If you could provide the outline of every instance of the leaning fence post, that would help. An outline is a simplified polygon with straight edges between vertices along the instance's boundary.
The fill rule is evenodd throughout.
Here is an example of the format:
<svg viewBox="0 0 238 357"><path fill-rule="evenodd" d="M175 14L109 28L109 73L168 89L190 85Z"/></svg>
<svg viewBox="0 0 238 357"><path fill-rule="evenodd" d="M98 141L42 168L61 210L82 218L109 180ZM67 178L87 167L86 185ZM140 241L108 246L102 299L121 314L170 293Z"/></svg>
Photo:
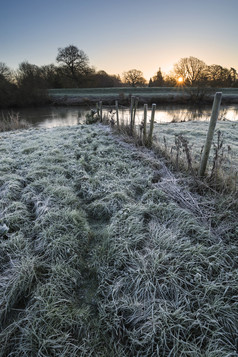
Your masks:
<svg viewBox="0 0 238 357"><path fill-rule="evenodd" d="M119 128L119 112L118 105L118 101L116 100L115 102L116 116L117 127Z"/></svg>
<svg viewBox="0 0 238 357"><path fill-rule="evenodd" d="M100 101L99 104L99 114L100 120L102 123L102 101Z"/></svg>
<svg viewBox="0 0 238 357"><path fill-rule="evenodd" d="M147 142L149 147L153 146L152 145L152 138L154 125L154 121L156 106L156 104L152 104L152 108L151 117L150 127L149 131L148 140Z"/></svg>
<svg viewBox="0 0 238 357"><path fill-rule="evenodd" d="M146 137L147 133L146 131L147 127L146 129L147 123L147 116L148 104L144 104L144 115L143 130L143 145L147 144L146 143Z"/></svg>
<svg viewBox="0 0 238 357"><path fill-rule="evenodd" d="M205 144L202 157L200 166L198 174L200 177L204 176L210 151L212 143L214 133L216 124L218 118L220 107L222 96L222 92L217 92L215 95L213 103L212 112L211 116Z"/></svg>

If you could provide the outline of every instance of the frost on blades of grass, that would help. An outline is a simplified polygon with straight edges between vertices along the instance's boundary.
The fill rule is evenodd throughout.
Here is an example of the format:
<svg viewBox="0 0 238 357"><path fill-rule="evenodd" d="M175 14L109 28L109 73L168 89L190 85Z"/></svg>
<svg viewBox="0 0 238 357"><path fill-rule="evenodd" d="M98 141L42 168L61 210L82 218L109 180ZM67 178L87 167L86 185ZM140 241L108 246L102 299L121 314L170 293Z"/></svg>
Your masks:
<svg viewBox="0 0 238 357"><path fill-rule="evenodd" d="M209 231L199 225L199 221L194 220L188 231L187 221L181 222L181 213L179 209L168 203L166 207L162 202L157 201L156 205L147 205L141 204L126 206L120 214L115 215L111 222L109 238L106 246L107 254L103 253L97 267L100 272L100 282L99 293L103 302L100 306L100 313L108 331L113 331L113 337L118 336L122 341L126 341L128 355L158 356L202 356L215 354L213 356L236 355L235 337L237 333L237 254L235 250L238 246L225 246L221 243L211 243L209 235Z"/></svg>
<svg viewBox="0 0 238 357"><path fill-rule="evenodd" d="M174 161L177 153L179 157L179 163L185 166L188 164L184 147L179 147L179 154L175 142L175 138L181 135L188 140L188 147L191 155L193 168L196 169L199 167L203 148L205 144L209 123L204 121L203 122L189 121L191 122L155 124L154 133L157 139L157 143L164 153ZM217 174L220 179L232 187L235 185L237 189L238 179L237 173L238 161L238 142L237 133L238 125L236 122L222 121L218 121L213 140L213 145L211 149L210 156L208 163L208 173L211 174L211 171L214 164L215 148L217 145L218 137L218 133L221 133L221 138L222 146L218 153L219 157L217 159L218 170Z"/></svg>
<svg viewBox="0 0 238 357"><path fill-rule="evenodd" d="M162 163L155 164L150 153L141 151L117 140L107 131L97 126L80 126L68 128L45 129L2 134L0 140L1 167L0 174L0 331L1 357L12 356L121 356L237 356L237 295L237 242L236 203L227 196L201 196L188 191L186 184L174 177Z"/></svg>

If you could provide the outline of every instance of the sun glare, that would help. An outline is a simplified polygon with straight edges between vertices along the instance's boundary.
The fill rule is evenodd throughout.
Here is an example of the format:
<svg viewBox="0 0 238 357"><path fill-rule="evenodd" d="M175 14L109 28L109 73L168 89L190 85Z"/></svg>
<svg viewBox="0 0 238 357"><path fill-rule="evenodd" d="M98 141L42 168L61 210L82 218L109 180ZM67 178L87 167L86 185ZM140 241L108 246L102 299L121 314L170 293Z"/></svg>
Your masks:
<svg viewBox="0 0 238 357"><path fill-rule="evenodd" d="M178 83L181 84L185 81L184 80L183 77L179 77L177 80Z"/></svg>

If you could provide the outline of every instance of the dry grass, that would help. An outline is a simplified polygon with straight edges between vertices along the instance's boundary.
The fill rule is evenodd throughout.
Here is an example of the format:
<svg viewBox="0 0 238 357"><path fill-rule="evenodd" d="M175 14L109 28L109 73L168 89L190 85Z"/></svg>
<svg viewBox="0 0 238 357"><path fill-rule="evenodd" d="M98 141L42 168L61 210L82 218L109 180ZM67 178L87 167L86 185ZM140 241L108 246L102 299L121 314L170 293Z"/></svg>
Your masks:
<svg viewBox="0 0 238 357"><path fill-rule="evenodd" d="M25 129L29 127L28 123L21 119L20 118L18 113L8 113L7 117L2 114L2 118L0 122L0 132L16 130L21 129Z"/></svg>

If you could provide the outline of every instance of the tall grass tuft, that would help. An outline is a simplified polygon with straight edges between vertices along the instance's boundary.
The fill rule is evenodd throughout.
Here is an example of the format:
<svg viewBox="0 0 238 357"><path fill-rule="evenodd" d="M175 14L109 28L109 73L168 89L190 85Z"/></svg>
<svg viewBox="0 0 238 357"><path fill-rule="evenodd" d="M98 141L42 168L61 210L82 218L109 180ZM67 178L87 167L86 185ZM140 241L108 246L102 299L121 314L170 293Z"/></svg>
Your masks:
<svg viewBox="0 0 238 357"><path fill-rule="evenodd" d="M28 123L20 118L18 113L15 113L9 112L5 117L2 113L2 118L0 122L0 132L10 131L15 130L21 129L25 129L29 127Z"/></svg>

